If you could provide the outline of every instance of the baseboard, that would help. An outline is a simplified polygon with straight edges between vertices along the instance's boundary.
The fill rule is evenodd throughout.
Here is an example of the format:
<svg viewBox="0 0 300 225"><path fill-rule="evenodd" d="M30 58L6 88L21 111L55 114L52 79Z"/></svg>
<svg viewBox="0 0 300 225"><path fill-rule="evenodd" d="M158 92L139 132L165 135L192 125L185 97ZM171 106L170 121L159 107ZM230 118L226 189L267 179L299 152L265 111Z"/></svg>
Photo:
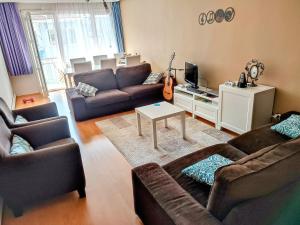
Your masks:
<svg viewBox="0 0 300 225"><path fill-rule="evenodd" d="M2 224L3 208L3 201L0 197L0 225Z"/></svg>

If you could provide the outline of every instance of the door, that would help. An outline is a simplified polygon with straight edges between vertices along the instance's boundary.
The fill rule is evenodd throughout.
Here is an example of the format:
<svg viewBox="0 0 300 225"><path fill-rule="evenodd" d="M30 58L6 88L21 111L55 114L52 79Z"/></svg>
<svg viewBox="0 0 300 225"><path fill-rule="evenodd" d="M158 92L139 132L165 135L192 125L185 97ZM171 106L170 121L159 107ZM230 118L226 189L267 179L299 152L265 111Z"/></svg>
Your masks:
<svg viewBox="0 0 300 225"><path fill-rule="evenodd" d="M50 14L46 15L31 15L31 21L34 33L37 49L44 76L44 79L48 90L50 91L57 90L65 88L65 82L64 78L63 67L61 57L55 25L54 16Z"/></svg>

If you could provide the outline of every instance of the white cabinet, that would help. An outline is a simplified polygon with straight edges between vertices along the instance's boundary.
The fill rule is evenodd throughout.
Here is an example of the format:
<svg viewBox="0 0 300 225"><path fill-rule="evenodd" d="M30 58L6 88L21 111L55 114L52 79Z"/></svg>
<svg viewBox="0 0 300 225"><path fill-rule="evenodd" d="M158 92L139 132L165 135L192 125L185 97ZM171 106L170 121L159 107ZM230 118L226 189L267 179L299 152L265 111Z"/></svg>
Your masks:
<svg viewBox="0 0 300 225"><path fill-rule="evenodd" d="M219 126L233 131L240 134L246 132L264 125L271 121L273 107L274 101L275 89L276 88L262 85L258 85L257 87L242 88L226 86L227 85L220 85L219 90L219 107L218 116Z"/></svg>
<svg viewBox="0 0 300 225"><path fill-rule="evenodd" d="M174 90L174 105L176 105L189 112L192 113L193 117L198 116L203 118L211 122L215 123L217 129L218 127L218 97L207 94L200 94L189 91L184 87L176 86Z"/></svg>

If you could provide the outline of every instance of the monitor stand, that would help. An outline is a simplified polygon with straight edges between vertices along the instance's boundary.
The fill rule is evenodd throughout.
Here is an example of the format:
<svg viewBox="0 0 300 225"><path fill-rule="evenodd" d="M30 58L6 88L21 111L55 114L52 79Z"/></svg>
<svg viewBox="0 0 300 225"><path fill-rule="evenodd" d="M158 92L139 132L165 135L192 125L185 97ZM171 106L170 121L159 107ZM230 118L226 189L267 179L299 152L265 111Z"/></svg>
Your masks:
<svg viewBox="0 0 300 225"><path fill-rule="evenodd" d="M191 92L199 94L203 94L205 92L201 90L197 87L196 88L191 86L187 86L186 89Z"/></svg>

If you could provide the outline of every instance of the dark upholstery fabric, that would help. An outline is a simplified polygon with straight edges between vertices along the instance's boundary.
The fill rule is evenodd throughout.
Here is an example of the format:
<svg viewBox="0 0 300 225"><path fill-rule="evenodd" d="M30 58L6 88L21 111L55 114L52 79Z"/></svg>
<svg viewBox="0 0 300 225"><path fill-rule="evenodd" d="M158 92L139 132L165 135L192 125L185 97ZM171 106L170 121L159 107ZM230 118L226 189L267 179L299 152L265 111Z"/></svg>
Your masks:
<svg viewBox="0 0 300 225"><path fill-rule="evenodd" d="M241 135L229 141L228 143L233 146L248 154L251 154L259 150L272 145L285 142L291 139L278 133L274 131L269 128L274 124L271 124L255 130L251 131Z"/></svg>
<svg viewBox="0 0 300 225"><path fill-rule="evenodd" d="M20 216L24 207L39 201L45 200L55 196L76 190L83 195L85 187L85 177L79 147L70 136L67 118L60 118L60 119L13 129L11 133L6 130L1 124L5 124L0 119L0 146L9 146L8 142L12 134L17 134L29 141L36 150L32 152L12 156L6 155L0 159L0 194L6 203L13 211L16 216ZM3 136L4 132L7 136Z"/></svg>
<svg viewBox="0 0 300 225"><path fill-rule="evenodd" d="M153 93L161 93L162 96L163 87L164 85L160 83L159 84L147 85L137 85L123 88L122 91L128 93L132 99L146 98L147 97L153 95Z"/></svg>
<svg viewBox="0 0 300 225"><path fill-rule="evenodd" d="M51 147L66 145L75 143L74 139L70 138L66 138L62 139L55 141L49 143L44 145L39 146L33 150L38 150L48 148L53 148Z"/></svg>
<svg viewBox="0 0 300 225"><path fill-rule="evenodd" d="M177 224L184 225L190 225L194 224L203 225L220 225L221 223L210 214L208 212L203 206L196 201L172 179L168 173L156 164L147 164L143 166L133 169L133 179L135 206L136 212L142 220L144 225L152 225L156 224L173 225Z"/></svg>
<svg viewBox="0 0 300 225"><path fill-rule="evenodd" d="M223 220L233 207L242 202L245 201L263 196L280 189L289 184L299 180L300 176L300 138L298 139L267 147L241 159L233 164L220 168L215 175L215 182L212 188L207 207L210 212L219 219Z"/></svg>
<svg viewBox="0 0 300 225"><path fill-rule="evenodd" d="M0 96L0 114L3 118L6 123L9 124L13 124L15 119L13 114L12 112L4 100Z"/></svg>
<svg viewBox="0 0 300 225"><path fill-rule="evenodd" d="M252 199L239 204L232 209L223 221L224 225L234 225L232 224L243 225L296 225L300 224L300 215L299 211L300 207L300 180L285 186L279 190L271 193L264 196Z"/></svg>
<svg viewBox="0 0 300 225"><path fill-rule="evenodd" d="M203 159L204 159L213 154L219 154L225 157L234 161L238 160L247 155L232 146L228 144L218 144L190 154L174 161L168 164L163 167L176 181L180 185L189 193L201 204L206 207L211 187L212 186L202 183L200 183L189 177L181 173L181 170Z"/></svg>
<svg viewBox="0 0 300 225"><path fill-rule="evenodd" d="M58 117L58 112L56 104L54 102L41 105L22 109L14 110L11 111L8 107L6 103L0 97L0 114L3 118L9 128L14 128L19 127L26 126L47 121L55 119L59 118ZM27 122L29 123L15 124L15 118L18 114L22 116L29 121Z"/></svg>
<svg viewBox="0 0 300 225"><path fill-rule="evenodd" d="M122 67L117 69L116 72L116 76L119 89L123 89L123 88L131 86L140 85L145 81L150 74L151 72L151 68L150 64L146 63L135 66L129 67Z"/></svg>
<svg viewBox="0 0 300 225"><path fill-rule="evenodd" d="M9 155L10 150L11 146L11 132L7 127L2 117L0 115L0 162L1 164L1 159Z"/></svg>
<svg viewBox="0 0 300 225"><path fill-rule="evenodd" d="M68 121L66 117L65 117L58 118L60 119L45 122L43 123L17 128L12 129L12 133L20 136L29 142L34 149L38 148L39 147L62 139L69 138L70 138L70 133L68 123Z"/></svg>
<svg viewBox="0 0 300 225"><path fill-rule="evenodd" d="M95 97L90 97L86 98L86 103L87 107L91 108L95 108L99 107L113 104L117 104L121 102L129 101L130 96L126 93L117 89L111 89L113 90L101 91L103 92L98 92Z"/></svg>
<svg viewBox="0 0 300 225"><path fill-rule="evenodd" d="M102 70L97 70L89 72L78 74L74 75L74 79L76 86L77 86L79 82L85 83L94 87L98 89L98 91L103 91L113 89L117 89L117 84L115 76L112 69L104 69Z"/></svg>

